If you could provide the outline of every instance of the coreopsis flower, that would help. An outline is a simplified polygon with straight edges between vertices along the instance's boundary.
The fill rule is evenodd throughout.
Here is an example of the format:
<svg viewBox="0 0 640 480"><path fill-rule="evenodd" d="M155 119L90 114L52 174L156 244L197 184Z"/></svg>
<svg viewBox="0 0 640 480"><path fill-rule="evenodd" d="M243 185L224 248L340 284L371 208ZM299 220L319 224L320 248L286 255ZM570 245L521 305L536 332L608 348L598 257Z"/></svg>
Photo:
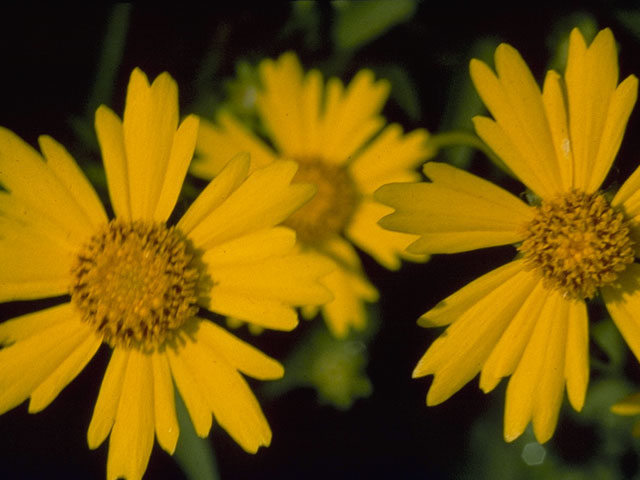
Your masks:
<svg viewBox="0 0 640 480"><path fill-rule="evenodd" d="M618 151L637 93L637 78L631 75L618 85L617 53L612 32L605 28L588 47L578 29L571 31L565 75L548 71L542 92L516 49L503 43L495 50L495 74L484 62L473 59L469 68L477 91L494 118L474 117L475 131L524 185L538 198L530 205L503 189L476 176L441 163L427 163L423 169L430 182L384 186L375 197L397 211L380 222L387 229L421 235L407 250L419 254L453 253L501 245L514 245L518 253L513 261L477 279L435 306L421 317L418 324L429 327L450 325L426 352L414 369L413 376L435 375L427 397L428 406L443 402L480 372L480 389L489 393L503 377L510 376L506 394L504 436L507 442L519 437L531 420L537 440L543 443L553 435L566 384L569 401L576 410L582 409L589 377L587 301L600 294L612 318L636 356L640 357L640 266L633 261L640 252L640 169L635 172L613 197L600 189Z"/></svg>
<svg viewBox="0 0 640 480"><path fill-rule="evenodd" d="M389 93L388 81L375 81L372 71L362 69L345 89L340 79L332 78L325 85L320 72L313 70L305 74L296 56L288 52L276 60L265 60L258 67L262 88L258 93L257 103L258 114L271 144L266 142L226 111L219 112L215 124L202 119L192 172L202 178L213 178L228 160L230 152L245 151L251 153L252 169L268 165L279 159L295 160L299 166L295 180L313 183L318 187L315 197L287 220L286 224L295 229L302 247L335 262L337 268L323 280L334 296L334 300L321 308L330 331L337 337L344 337L351 328L362 329L366 323L365 302L375 302L379 295L364 274L354 245L362 249L387 268L396 269L400 267L400 257L425 258L402 252L417 236L386 231L377 225L377 221L392 210L373 199L373 191L388 181L415 181L420 178L414 168L432 153L426 142L428 135L425 130L417 130L405 135L398 124L387 125L380 112ZM314 316L316 310L305 310L306 316Z"/></svg>
<svg viewBox="0 0 640 480"><path fill-rule="evenodd" d="M63 304L0 323L0 414L29 399L29 412L42 411L79 373L104 343L112 352L88 430L88 447L97 448L110 433L107 478L141 479L156 437L161 448L173 454L179 433L175 407L174 385L183 399L198 436L207 436L214 418L242 448L251 453L271 442L271 429L241 373L263 380L282 377L282 365L199 314L201 308L275 329L289 330L297 324L296 306L321 303L332 297L316 280L332 268L313 256L295 253L295 232L278 224L313 195L314 187L291 182L296 172L295 162L276 162L250 175L247 155L235 157L205 189L175 225L166 224L178 198L195 146L199 119L190 115L179 124L177 83L165 72L150 85L145 74L136 68L130 77L123 120L103 105L97 110L95 124L104 162L114 217L110 221L97 195L67 151L50 137L39 137L41 155L9 130L0 129L0 183L6 191L0 192L0 301L25 300L67 294L71 297Z"/></svg>

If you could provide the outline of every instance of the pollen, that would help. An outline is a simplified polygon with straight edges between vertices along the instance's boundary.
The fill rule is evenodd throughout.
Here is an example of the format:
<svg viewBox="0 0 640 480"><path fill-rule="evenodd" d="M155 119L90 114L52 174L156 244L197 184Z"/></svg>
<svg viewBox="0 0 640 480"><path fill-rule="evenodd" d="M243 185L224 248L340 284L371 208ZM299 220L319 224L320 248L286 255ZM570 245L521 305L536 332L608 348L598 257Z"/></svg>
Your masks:
<svg viewBox="0 0 640 480"><path fill-rule="evenodd" d="M127 222L114 219L96 234L82 247L72 268L73 282L71 288L72 301L81 313L83 320L91 324L111 347L137 348L147 351L160 347L197 312L197 290L199 271L194 260L194 255L187 241L175 227L168 227L161 223Z"/></svg>
<svg viewBox="0 0 640 480"><path fill-rule="evenodd" d="M310 183L316 186L317 192L311 200L288 218L285 224L295 230L300 241L308 245L316 245L333 236L342 233L348 225L356 209L359 195L355 184L350 174L344 167L313 158L297 159L299 167L293 181Z"/></svg>
<svg viewBox="0 0 640 480"><path fill-rule="evenodd" d="M634 259L633 243L630 237L629 224L622 212L611 207L603 195L599 193L589 194L574 190L557 197L551 201L545 201L538 207L534 217L524 228L525 239L519 248L529 268L539 270L547 286L560 290L568 298L592 298L596 293L598 288L614 282L618 276Z"/></svg>

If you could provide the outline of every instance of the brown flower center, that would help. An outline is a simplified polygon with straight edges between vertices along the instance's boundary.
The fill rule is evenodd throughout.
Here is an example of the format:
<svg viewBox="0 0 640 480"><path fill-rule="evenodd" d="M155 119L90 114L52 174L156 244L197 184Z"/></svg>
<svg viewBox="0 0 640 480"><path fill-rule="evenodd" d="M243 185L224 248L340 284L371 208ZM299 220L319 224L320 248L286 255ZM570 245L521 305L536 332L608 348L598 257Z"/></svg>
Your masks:
<svg viewBox="0 0 640 480"><path fill-rule="evenodd" d="M175 227L168 227L160 223L151 224L140 221L128 222L114 219L83 246L72 269L73 281L71 288L72 301L82 314L82 319L92 325L112 347L138 348L152 350L160 346L178 329L197 312L197 287L199 272L187 241Z"/></svg>
<svg viewBox="0 0 640 480"><path fill-rule="evenodd" d="M358 200L358 193L354 182L347 170L342 166L331 164L319 159L297 159L299 167L293 181L312 183L318 188L315 196L306 204L287 219L285 224L296 230L299 240L309 245L319 244L334 235L342 233L348 225L356 209Z"/></svg>
<svg viewBox="0 0 640 480"><path fill-rule="evenodd" d="M612 283L627 266L634 261L633 243L629 234L629 224L622 212L612 208L604 197L598 193L589 194L575 190L542 203L531 222L524 226L526 238L519 248L530 268L539 270L548 286L561 290L568 297L585 299L593 297L599 287Z"/></svg>

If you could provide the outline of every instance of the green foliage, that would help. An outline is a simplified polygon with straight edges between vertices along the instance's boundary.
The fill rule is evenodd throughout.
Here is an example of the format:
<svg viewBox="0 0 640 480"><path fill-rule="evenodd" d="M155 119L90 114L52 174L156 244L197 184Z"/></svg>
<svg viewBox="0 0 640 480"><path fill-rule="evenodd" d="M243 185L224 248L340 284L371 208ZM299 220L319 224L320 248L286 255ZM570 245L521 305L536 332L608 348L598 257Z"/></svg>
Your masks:
<svg viewBox="0 0 640 480"><path fill-rule="evenodd" d="M396 25L406 21L412 17L416 8L416 2L412 0L396 0L392 1L382 0L365 0L356 2L348 1L336 1L332 3L337 13L333 30L333 42L338 50L355 50L372 41Z"/></svg>

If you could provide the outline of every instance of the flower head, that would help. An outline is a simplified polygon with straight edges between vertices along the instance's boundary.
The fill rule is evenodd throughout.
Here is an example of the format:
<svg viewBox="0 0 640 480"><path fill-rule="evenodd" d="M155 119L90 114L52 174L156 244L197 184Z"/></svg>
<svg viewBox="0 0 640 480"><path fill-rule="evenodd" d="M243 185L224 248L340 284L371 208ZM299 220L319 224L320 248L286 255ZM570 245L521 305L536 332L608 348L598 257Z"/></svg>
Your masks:
<svg viewBox="0 0 640 480"><path fill-rule="evenodd" d="M278 225L313 195L313 186L291 182L296 172L295 162L278 162L249 174L249 156L237 155L206 188L174 226L166 224L178 198L195 146L199 119L191 115L179 123L177 84L166 72L150 83L138 68L131 74L123 120L103 105L96 111L96 128L105 166L114 219L109 220L97 195L66 150L49 137L40 137L41 155L8 130L0 128L0 183L7 190L0 192L0 301L21 300L69 294L70 300L60 305L0 323L0 412L5 412L30 398L29 412L42 411L82 369L104 343L113 350L88 429L89 448L96 448L110 435L107 478L140 479L145 471L155 436L163 449L173 454L179 433L174 401L174 384L183 399L198 435L207 436L213 417L248 453L270 443L272 433L256 400L241 373L263 380L282 377L282 365L198 314L201 308L275 329L288 330L297 324L296 306L327 302L332 296L318 281L332 266L316 257L294 252L295 232Z"/></svg>
<svg viewBox="0 0 640 480"><path fill-rule="evenodd" d="M637 95L637 79L632 75L619 84L617 57L612 31L604 29L588 47L578 29L571 31L567 66L564 76L549 70L541 92L519 52L504 43L495 50L495 74L486 64L473 59L470 66L472 80L493 118L474 117L475 130L518 179L539 198L531 206L504 190L473 175L444 164L428 163L423 169L430 182L381 187L375 198L397 210L380 223L391 230L421 235L407 250L419 254L452 253L500 245L515 244L519 253L513 261L477 279L424 314L418 322L423 326L451 326L428 350L414 370L414 377L435 374L426 402L430 405L441 403L480 373L480 388L488 393L506 376L511 376L506 395L504 436L509 442L519 436L531 420L538 441L548 441L555 428L565 386L571 403L576 410L582 409L588 382L588 325L585 301L599 293L631 349L640 358L640 337L637 333L640 319L640 268L633 261L640 251L637 233L640 205L640 169L635 172L612 199L599 190L614 160Z"/></svg>
<svg viewBox="0 0 640 480"><path fill-rule="evenodd" d="M361 70L346 88L339 79L332 78L325 84L319 71L304 73L296 56L289 52L274 60L264 60L258 68L263 87L257 98L258 114L273 146L268 145L226 111L218 113L215 125L202 119L196 150L198 154L192 168L193 174L206 178L214 177L228 160L230 152L246 151L251 154L253 168L268 165L279 159L295 160L299 166L295 180L313 183L318 191L312 200L288 219L286 224L295 229L303 248L333 261L338 268L323 280L334 296L334 300L321 308L331 332L338 337L346 336L350 328L363 328L365 323L364 302L377 301L377 291L366 279L353 245L358 246L387 268L399 269L399 258L425 259L423 255L414 255L402 251L416 236L386 231L377 225L377 221L392 210L373 199L372 193L386 181L416 181L419 177L414 168L432 154L426 143L427 131L417 130L406 135L398 125L386 125L379 113L389 93L389 84L385 81L375 81L371 70ZM306 313L315 314L315 308Z"/></svg>

